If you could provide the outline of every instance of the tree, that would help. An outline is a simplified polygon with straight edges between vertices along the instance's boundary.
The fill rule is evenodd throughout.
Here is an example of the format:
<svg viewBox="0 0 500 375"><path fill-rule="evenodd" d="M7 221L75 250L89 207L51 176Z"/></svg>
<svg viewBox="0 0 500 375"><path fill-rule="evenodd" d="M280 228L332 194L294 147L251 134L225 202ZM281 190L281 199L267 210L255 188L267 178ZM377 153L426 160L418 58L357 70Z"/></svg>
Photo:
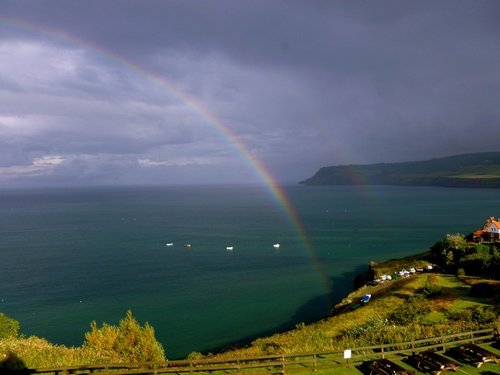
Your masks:
<svg viewBox="0 0 500 375"><path fill-rule="evenodd" d="M130 362L165 361L164 349L160 343L156 340L153 327L146 322L143 327L138 323L129 310L124 318L120 321L118 326L114 326L103 323L103 327L99 328L94 320L91 324L91 330L85 334L85 340L84 347L92 351L97 355L117 362Z"/></svg>
<svg viewBox="0 0 500 375"><path fill-rule="evenodd" d="M467 253L468 245L464 236L460 234L447 234L443 239L431 247L431 252L434 262L445 269L454 270L462 257Z"/></svg>
<svg viewBox="0 0 500 375"><path fill-rule="evenodd" d="M479 245L474 248L472 252L460 259L460 264L468 274L474 275L478 275L487 274L489 269L492 257L491 256L489 247L483 245Z"/></svg>

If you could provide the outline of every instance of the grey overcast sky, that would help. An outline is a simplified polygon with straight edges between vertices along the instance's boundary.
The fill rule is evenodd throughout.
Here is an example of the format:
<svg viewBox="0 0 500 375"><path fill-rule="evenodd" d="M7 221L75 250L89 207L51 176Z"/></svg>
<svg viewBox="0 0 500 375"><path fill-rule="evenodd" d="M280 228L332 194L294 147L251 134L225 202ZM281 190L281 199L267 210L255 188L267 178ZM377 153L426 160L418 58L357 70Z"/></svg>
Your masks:
<svg viewBox="0 0 500 375"><path fill-rule="evenodd" d="M277 181L294 182L310 177L319 167L328 165L418 160L469 152L500 151L500 1L494 0L381 0L377 1L215 0L118 1L104 0L0 0L0 187L135 184L248 183L262 182L234 140L244 147L248 157L259 161ZM214 123L214 118L235 137L231 140ZM194 99L203 109L192 105Z"/></svg>

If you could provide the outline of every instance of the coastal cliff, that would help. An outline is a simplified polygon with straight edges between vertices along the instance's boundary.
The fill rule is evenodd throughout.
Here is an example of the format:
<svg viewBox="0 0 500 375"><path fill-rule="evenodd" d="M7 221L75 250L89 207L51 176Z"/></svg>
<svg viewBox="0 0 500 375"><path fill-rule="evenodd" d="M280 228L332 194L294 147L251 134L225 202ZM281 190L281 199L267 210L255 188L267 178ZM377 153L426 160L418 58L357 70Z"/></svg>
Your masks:
<svg viewBox="0 0 500 375"><path fill-rule="evenodd" d="M299 183L307 185L382 185L460 187L469 188L500 188L500 152L465 154L430 160L395 163L384 163L364 165L345 165L322 167L311 177Z"/></svg>

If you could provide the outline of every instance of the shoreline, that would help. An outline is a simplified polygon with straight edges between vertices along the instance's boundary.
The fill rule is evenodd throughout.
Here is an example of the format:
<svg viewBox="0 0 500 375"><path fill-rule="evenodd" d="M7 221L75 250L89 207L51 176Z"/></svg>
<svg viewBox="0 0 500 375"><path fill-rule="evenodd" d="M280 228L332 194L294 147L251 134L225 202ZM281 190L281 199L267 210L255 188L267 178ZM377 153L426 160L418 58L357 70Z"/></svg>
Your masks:
<svg viewBox="0 0 500 375"><path fill-rule="evenodd" d="M400 258L394 258L377 263L372 261L366 265L367 269L364 271L355 275L352 281L354 287L331 308L330 314L309 322L298 322L288 329L274 331L267 335L257 335L253 338L226 345L217 350L202 353L198 352L192 352L185 358L192 358L197 357L201 358L224 357L231 354L233 352L244 351L250 348L256 341L269 339L289 334L293 334L294 331L326 322L330 319L350 310L363 295L369 292L376 296L382 292L388 290L395 288L409 278L402 278L398 280L385 281L376 285L369 285L373 280L373 276L389 268L400 267L403 263L409 268L416 266L429 264L431 262L427 258L429 255L429 251L424 251L416 254ZM361 285L355 286L356 280L362 280L366 281Z"/></svg>

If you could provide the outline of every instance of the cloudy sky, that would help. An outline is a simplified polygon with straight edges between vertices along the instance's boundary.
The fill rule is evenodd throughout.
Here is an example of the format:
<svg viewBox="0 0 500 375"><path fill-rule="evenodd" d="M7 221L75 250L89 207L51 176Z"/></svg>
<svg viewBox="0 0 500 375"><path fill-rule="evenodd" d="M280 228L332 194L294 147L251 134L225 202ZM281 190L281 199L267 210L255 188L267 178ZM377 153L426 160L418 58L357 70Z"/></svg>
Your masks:
<svg viewBox="0 0 500 375"><path fill-rule="evenodd" d="M263 182L255 164L260 162L277 181L295 182L310 176L321 166L341 164L417 160L471 152L500 150L500 0L360 1L200 0L132 1L0 0L0 187L51 185L238 183Z"/></svg>

